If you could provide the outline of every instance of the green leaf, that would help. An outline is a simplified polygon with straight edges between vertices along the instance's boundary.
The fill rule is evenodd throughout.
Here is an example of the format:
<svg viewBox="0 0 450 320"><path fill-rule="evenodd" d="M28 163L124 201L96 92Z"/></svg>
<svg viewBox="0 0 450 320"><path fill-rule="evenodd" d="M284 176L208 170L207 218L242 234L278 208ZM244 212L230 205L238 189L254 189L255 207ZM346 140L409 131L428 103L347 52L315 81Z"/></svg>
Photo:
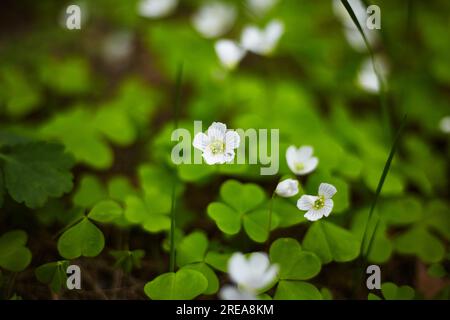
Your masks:
<svg viewBox="0 0 450 320"><path fill-rule="evenodd" d="M56 293L60 292L61 288L66 286L67 276L66 272L69 265L69 261L64 260L64 261L51 262L40 266L35 270L35 274L37 279L41 282L50 286L51 290Z"/></svg>
<svg viewBox="0 0 450 320"><path fill-rule="evenodd" d="M424 213L424 223L431 228L438 232L448 240L450 240L450 214L449 216L450 209L449 205L443 201L437 200L432 200L425 208Z"/></svg>
<svg viewBox="0 0 450 320"><path fill-rule="evenodd" d="M220 193L221 197L227 204L233 208L238 212L242 214L256 208L259 205L266 199L265 193L258 185L249 183L250 184L243 184L235 180L228 180L221 186Z"/></svg>
<svg viewBox="0 0 450 320"><path fill-rule="evenodd" d="M314 253L303 251L299 243L295 239L289 238L280 238L271 245L270 252L270 261L279 265L279 270L278 277L282 280L305 280L313 278L320 272L321 266L321 261Z"/></svg>
<svg viewBox="0 0 450 320"><path fill-rule="evenodd" d="M322 300L322 297L318 289L313 285L309 283L300 281L291 281L283 280L278 283L274 298L276 300Z"/></svg>
<svg viewBox="0 0 450 320"><path fill-rule="evenodd" d="M420 226L412 228L399 236L394 241L394 246L397 252L404 254L411 254L416 255L423 261L429 263L433 263L441 261L444 257L445 253L445 249L441 241L432 234L424 227Z"/></svg>
<svg viewBox="0 0 450 320"><path fill-rule="evenodd" d="M303 214L298 209L295 204L290 202L288 199L277 197L273 198L273 212L277 212L276 213L279 219L278 227L284 228L296 225L301 223L307 221Z"/></svg>
<svg viewBox="0 0 450 320"><path fill-rule="evenodd" d="M202 273L198 271L185 268L183 268L175 273L172 272L163 274L157 277L145 285L144 290L148 297L154 300L190 300L205 292L208 287L208 281Z"/></svg>
<svg viewBox="0 0 450 320"><path fill-rule="evenodd" d="M57 245L60 255L67 259L74 259L81 256L90 257L95 257L103 250L105 242L103 234L88 218L83 218L81 221L64 232L59 239Z"/></svg>
<svg viewBox="0 0 450 320"><path fill-rule="evenodd" d="M199 263L195 263L184 266L183 269L188 269L195 270L203 274L203 275L207 280L208 282L208 286L207 289L202 293L207 295L214 294L218 291L219 287L219 280L216 274L215 273L206 263L201 262Z"/></svg>
<svg viewBox="0 0 450 320"><path fill-rule="evenodd" d="M206 256L204 261L216 269L222 272L226 273L228 269L228 262L232 254L228 253L221 253L213 251L209 251Z"/></svg>
<svg viewBox="0 0 450 320"><path fill-rule="evenodd" d="M382 284L381 289L383 295L386 300L411 300L414 298L415 294L414 289L409 286L400 286L400 287L393 283L387 282Z"/></svg>
<svg viewBox="0 0 450 320"><path fill-rule="evenodd" d="M81 178L78 187L73 197L72 203L76 206L87 208L91 208L97 203L108 198L105 190L103 186L96 176L90 175L86 175Z"/></svg>
<svg viewBox="0 0 450 320"><path fill-rule="evenodd" d="M114 266L122 269L127 273L131 272L133 268L140 268L142 259L145 255L145 251L138 249L136 250L111 250L110 253L116 260Z"/></svg>
<svg viewBox="0 0 450 320"><path fill-rule="evenodd" d="M376 300L374 301L382 300L380 297L372 293L369 293L368 296L368 298L366 299L371 300Z"/></svg>
<svg viewBox="0 0 450 320"><path fill-rule="evenodd" d="M11 147L8 153L0 157L3 161L3 164L5 184L11 197L18 202L24 202L28 207L33 208L42 207L49 197L59 197L70 191L73 187L71 169L74 163L72 157L64 151L64 147L58 144L42 142L27 143L29 144L18 145Z"/></svg>
<svg viewBox="0 0 450 320"><path fill-rule="evenodd" d="M269 215L270 214L269 209L263 209L250 212L244 215L242 220L244 229L248 235L253 241L261 243L267 240L268 237ZM276 213L272 211L271 230L273 230L277 227L279 219Z"/></svg>
<svg viewBox="0 0 450 320"><path fill-rule="evenodd" d="M354 259L358 256L360 243L352 233L340 227L328 222L320 221L315 221L308 230L303 241L303 248L316 254L317 254L324 264L328 263L332 261L343 262L350 261Z"/></svg>
<svg viewBox="0 0 450 320"><path fill-rule="evenodd" d="M114 201L110 200L105 200L96 204L93 209L89 212L88 217L93 220L99 222L105 223L110 222L121 217L123 213L121 206Z"/></svg>
<svg viewBox="0 0 450 320"><path fill-rule="evenodd" d="M176 248L176 252L177 256L176 261L179 267L192 263L197 262L203 262L208 246L208 241L207 237L205 233L200 231L196 231L183 238Z"/></svg>
<svg viewBox="0 0 450 320"><path fill-rule="evenodd" d="M3 234L0 238L0 267L13 272L18 272L22 271L30 264L32 256L30 250L26 247L27 237L27 233L21 230L15 230Z"/></svg>
<svg viewBox="0 0 450 320"><path fill-rule="evenodd" d="M0 169L0 209L3 205L5 193L5 189L4 182L3 173Z"/></svg>
<svg viewBox="0 0 450 320"><path fill-rule="evenodd" d="M209 204L207 210L208 215L215 221L219 229L223 232L227 234L232 235L236 234L240 231L241 227L241 215L236 211L231 208L225 204L218 202L214 202Z"/></svg>
<svg viewBox="0 0 450 320"><path fill-rule="evenodd" d="M380 202L379 213L383 217L387 224L392 225L403 225L412 223L418 221L422 217L423 209L420 201L415 198L409 196L401 199L396 199Z"/></svg>
<svg viewBox="0 0 450 320"><path fill-rule="evenodd" d="M170 217L167 215L153 212L151 203L146 199L144 200L136 196L130 196L126 198L125 213L125 217L129 222L133 223L137 223L142 225L144 229L152 233L155 233L170 229Z"/></svg>
<svg viewBox="0 0 450 320"><path fill-rule="evenodd" d="M129 145L135 141L137 134L133 124L127 114L126 110L116 107L107 105L99 109L96 114L93 124L94 127L111 141L116 144L121 146L125 146Z"/></svg>
<svg viewBox="0 0 450 320"><path fill-rule="evenodd" d="M134 194L134 190L133 187L127 178L123 176L116 176L109 180L107 188L108 188L108 193L110 198L117 201L124 202L127 196Z"/></svg>

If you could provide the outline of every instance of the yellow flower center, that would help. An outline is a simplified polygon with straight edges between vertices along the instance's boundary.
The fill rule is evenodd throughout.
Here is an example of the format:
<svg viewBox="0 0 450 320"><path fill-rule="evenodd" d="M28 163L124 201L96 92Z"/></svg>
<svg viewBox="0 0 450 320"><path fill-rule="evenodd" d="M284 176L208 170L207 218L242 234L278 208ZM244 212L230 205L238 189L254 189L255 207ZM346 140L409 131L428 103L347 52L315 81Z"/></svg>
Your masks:
<svg viewBox="0 0 450 320"><path fill-rule="evenodd" d="M224 153L225 148L225 144L223 141L217 140L210 144L210 147L211 151L214 155Z"/></svg>
<svg viewBox="0 0 450 320"><path fill-rule="evenodd" d="M325 201L325 200L324 196L319 196L319 198L314 202L313 206L315 210L318 210L324 207Z"/></svg>
<svg viewBox="0 0 450 320"><path fill-rule="evenodd" d="M300 171L304 169L304 167L305 167L303 163L299 162L297 162L296 164L295 162L295 167L296 171Z"/></svg>

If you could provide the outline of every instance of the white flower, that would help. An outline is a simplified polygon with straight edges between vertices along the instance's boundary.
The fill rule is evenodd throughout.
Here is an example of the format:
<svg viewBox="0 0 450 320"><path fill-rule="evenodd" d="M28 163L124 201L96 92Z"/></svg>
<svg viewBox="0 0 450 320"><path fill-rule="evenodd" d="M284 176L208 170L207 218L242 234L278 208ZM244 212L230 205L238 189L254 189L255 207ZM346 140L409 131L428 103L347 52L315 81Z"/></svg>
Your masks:
<svg viewBox="0 0 450 320"><path fill-rule="evenodd" d="M277 195L278 195L282 197L291 197L295 195L299 192L299 183L297 180L291 179L288 179L281 181L277 186L275 191Z"/></svg>
<svg viewBox="0 0 450 320"><path fill-rule="evenodd" d="M167 16L174 11L178 4L178 0L141 0L138 4L138 13L142 16L150 18L158 18Z"/></svg>
<svg viewBox="0 0 450 320"><path fill-rule="evenodd" d="M206 38L213 38L218 37L229 31L234 23L236 16L236 10L234 6L228 4L217 2L213 2L206 5L202 6L198 12L192 17L192 22L196 30L202 35Z"/></svg>
<svg viewBox="0 0 450 320"><path fill-rule="evenodd" d="M304 210L308 212L303 216L307 219L311 221L315 221L321 219L323 216L328 217L332 210L334 204L332 199L333 195L337 192L336 188L332 185L327 183L321 183L319 187L318 196L304 195L297 201L297 206L300 210Z"/></svg>
<svg viewBox="0 0 450 320"><path fill-rule="evenodd" d="M286 157L287 163L291 171L297 175L305 175L313 171L317 166L319 161L317 157L313 157L313 148L310 146L303 146L297 149L295 146L290 146L286 152Z"/></svg>
<svg viewBox="0 0 450 320"><path fill-rule="evenodd" d="M439 126L442 132L447 133L447 134L450 133L450 116L445 116L447 117L443 117L440 121Z"/></svg>
<svg viewBox="0 0 450 320"><path fill-rule="evenodd" d="M357 51L362 52L366 51L367 49L363 38L344 6L340 0L333 0L333 9L335 14L341 21L344 26L344 32L347 40L351 47ZM361 0L348 0L348 2L356 16L359 23L362 28L367 40L372 47L376 45L379 40L378 31L375 29L372 30L367 28L366 21L368 16L366 7Z"/></svg>
<svg viewBox="0 0 450 320"><path fill-rule="evenodd" d="M279 0L247 0L247 5L250 10L255 14L259 16L263 16L275 6Z"/></svg>
<svg viewBox="0 0 450 320"><path fill-rule="evenodd" d="M241 37L241 43L242 47L254 53L262 55L268 55L273 52L280 38L284 32L284 25L281 21L277 20L272 20L266 27L265 29L260 29L255 26L247 26L243 31Z"/></svg>
<svg viewBox="0 0 450 320"><path fill-rule="evenodd" d="M237 284L240 289L252 294L256 294L260 290L266 288L276 278L278 271L278 265L271 265L267 254L262 252L256 252L251 254L248 259L241 253L234 253L231 257L228 263L228 272L232 281Z"/></svg>
<svg viewBox="0 0 450 320"><path fill-rule="evenodd" d="M203 157L207 164L211 165L219 163L220 164L229 163L233 161L235 154L234 149L238 148L240 143L240 137L237 132L227 129L225 124L218 122L213 122L207 131L207 134L203 133L199 133L194 137L193 146L203 152Z"/></svg>
<svg viewBox="0 0 450 320"><path fill-rule="evenodd" d="M246 51L240 45L235 42L231 40L220 40L215 43L215 50L222 65L226 68L231 70L235 68L245 55Z"/></svg>
<svg viewBox="0 0 450 320"><path fill-rule="evenodd" d="M257 300L258 298L253 294L235 287L227 285L228 286L223 287L220 292L219 294L221 299L224 300Z"/></svg>
<svg viewBox="0 0 450 320"><path fill-rule="evenodd" d="M368 92L373 93L378 93L380 89L380 84L377 76L373 67L372 61L368 57L362 64L358 74L357 79L359 86ZM376 57L375 62L377 69L381 77L383 82L386 83L386 81L389 71L387 64L384 59L380 57Z"/></svg>

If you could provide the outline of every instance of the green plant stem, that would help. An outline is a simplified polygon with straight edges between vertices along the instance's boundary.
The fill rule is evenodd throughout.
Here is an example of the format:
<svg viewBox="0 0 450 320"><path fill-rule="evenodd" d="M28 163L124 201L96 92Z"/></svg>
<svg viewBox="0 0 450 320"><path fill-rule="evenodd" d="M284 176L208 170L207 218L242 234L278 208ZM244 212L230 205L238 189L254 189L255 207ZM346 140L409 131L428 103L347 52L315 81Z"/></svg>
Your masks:
<svg viewBox="0 0 450 320"><path fill-rule="evenodd" d="M368 249L366 250L366 237L368 230L369 225L371 220L380 194L391 165L391 163L396 151L400 140L401 134L404 128L406 121L406 114L401 123L396 135L382 173L376 190L375 196L370 209L368 217L366 222L365 229L362 240L361 250L364 257L367 257L368 253ZM378 226L378 220L374 232L370 235L368 244L368 248L370 247L371 247L374 235Z"/></svg>
<svg viewBox="0 0 450 320"><path fill-rule="evenodd" d="M174 177L172 189L171 200L171 213L170 242L170 272L175 272L176 249L175 246L175 227L176 221L175 212L176 206L175 202L176 192L176 177ZM183 64L180 64L178 68L177 73L175 89L174 96L175 94L174 111L174 129L175 131L178 127L179 108L181 100L181 89L183 70Z"/></svg>

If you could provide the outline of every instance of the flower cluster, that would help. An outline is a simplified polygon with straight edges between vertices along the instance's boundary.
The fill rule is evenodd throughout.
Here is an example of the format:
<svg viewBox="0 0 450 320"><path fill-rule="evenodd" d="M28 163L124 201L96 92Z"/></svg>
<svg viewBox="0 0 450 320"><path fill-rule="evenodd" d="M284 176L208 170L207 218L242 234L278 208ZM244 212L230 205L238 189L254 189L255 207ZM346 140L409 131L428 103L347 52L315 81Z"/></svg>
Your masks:
<svg viewBox="0 0 450 320"><path fill-rule="evenodd" d="M332 198L337 191L333 185L326 183L321 183L319 187L318 194L317 196L309 195L302 195L298 201L297 206L300 210L307 211L304 217L312 222L328 216L331 212L334 204ZM297 149L295 146L291 146L287 149L286 158L288 166L293 173L297 175L305 175L313 171L318 166L318 158L313 156L313 148L310 146L303 146ZM285 197L292 197L299 193L299 184L298 180L288 178L282 181L277 186L275 192L278 196Z"/></svg>

